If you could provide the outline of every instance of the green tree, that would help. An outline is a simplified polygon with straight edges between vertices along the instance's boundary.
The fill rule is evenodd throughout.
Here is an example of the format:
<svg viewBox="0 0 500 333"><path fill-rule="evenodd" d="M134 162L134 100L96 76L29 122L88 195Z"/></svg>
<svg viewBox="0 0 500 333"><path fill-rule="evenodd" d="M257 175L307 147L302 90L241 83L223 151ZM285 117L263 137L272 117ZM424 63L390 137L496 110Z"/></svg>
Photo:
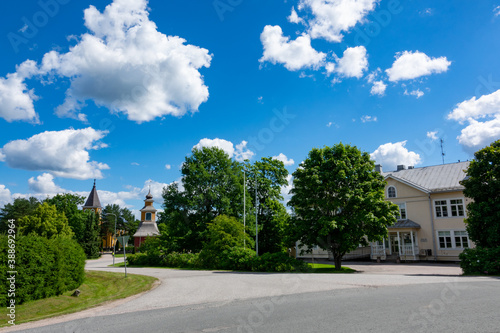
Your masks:
<svg viewBox="0 0 500 333"><path fill-rule="evenodd" d="M467 205L467 217L465 221L467 225L467 229L470 239L475 242L478 247L493 248L500 247L500 140L497 140L487 147L476 152L475 158L470 164L466 172L468 177L461 182L464 187L464 195L474 200Z"/></svg>
<svg viewBox="0 0 500 333"><path fill-rule="evenodd" d="M240 216L243 209L242 198L243 193L242 184L243 173L241 164L230 159L224 151L216 147L208 148L204 147L200 149L194 148L191 156L186 157L182 169L182 184L184 188L182 192L176 183L172 184L164 189L163 194L164 202L163 206L164 212L161 216L159 222L166 224L171 241L177 244L178 250L183 251L199 251L204 241L208 223L214 220L218 215Z"/></svg>
<svg viewBox="0 0 500 333"><path fill-rule="evenodd" d="M247 198L255 199L255 188L257 185L257 196L259 204L257 214L259 226L259 237L258 242L259 250L259 254L281 252L286 248L284 243L285 229L289 216L282 202L283 198L281 192L282 187L288 184L287 180L288 172L282 162L271 158L263 158L259 161L257 161L252 165L248 165L248 189ZM248 223L255 228L254 219L250 218Z"/></svg>
<svg viewBox="0 0 500 333"><path fill-rule="evenodd" d="M84 204L84 197L74 194L66 193L64 194L58 194L51 198L44 200L44 202L55 206L58 212L64 213L67 219L68 219L68 223L75 235L75 239L80 243L82 242L83 236L84 231L86 227L86 222L87 218L85 213L81 210L80 210L78 206Z"/></svg>
<svg viewBox="0 0 500 333"><path fill-rule="evenodd" d="M56 206L49 205L46 201L35 209L32 214L21 218L18 225L20 234L26 235L32 233L48 238L51 238L57 236L64 236L73 237L73 232L69 226L68 221L64 213L58 212Z"/></svg>
<svg viewBox="0 0 500 333"><path fill-rule="evenodd" d="M102 235L104 235L108 232L114 235L115 229L115 215L116 217L116 230L124 230L126 234L133 235L137 229L138 223L135 218L132 212L126 207L122 208L117 204L113 204L111 205L106 205L102 212L102 222L101 227L102 231Z"/></svg>
<svg viewBox="0 0 500 333"><path fill-rule="evenodd" d="M36 208L40 205L40 203L37 198L31 197L29 199L19 198L14 199L13 203L9 203L4 206L0 211L0 233L3 233L7 231L8 220L13 219L16 221L16 225L21 218L28 215L31 215Z"/></svg>
<svg viewBox="0 0 500 333"><path fill-rule="evenodd" d="M100 256L101 239L100 232L100 227L99 214L96 214L93 210L88 210L83 213L85 217L85 227L82 234L82 238L80 243L85 253L88 259L97 258Z"/></svg>
<svg viewBox="0 0 500 333"><path fill-rule="evenodd" d="M387 235L387 227L396 222L397 206L384 200L384 190L385 182L383 178L375 169L374 163L368 153L359 151L355 146L344 145L340 143L332 147L316 148L311 150L307 158L294 173L292 197L289 203L294 209L295 215L292 225L295 234L295 238L303 244L311 247L317 245L323 249L331 251L333 255L336 269L341 269L341 259L344 254L357 248L359 244L367 245L367 241L376 241Z"/></svg>

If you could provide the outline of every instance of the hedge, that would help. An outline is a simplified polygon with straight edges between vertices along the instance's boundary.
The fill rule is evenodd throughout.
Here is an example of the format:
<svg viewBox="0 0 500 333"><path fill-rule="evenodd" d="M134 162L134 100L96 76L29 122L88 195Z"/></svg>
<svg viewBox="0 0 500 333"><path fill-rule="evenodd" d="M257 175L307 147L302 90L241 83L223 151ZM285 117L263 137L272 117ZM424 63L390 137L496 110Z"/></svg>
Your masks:
<svg viewBox="0 0 500 333"><path fill-rule="evenodd" d="M485 275L500 275L500 247L494 248L485 248L478 247L470 249L466 249L459 255L460 261L461 259L460 265L465 275L472 275L476 274Z"/></svg>
<svg viewBox="0 0 500 333"><path fill-rule="evenodd" d="M17 236L15 244L15 271L17 271L15 278L15 300L17 305L24 302L59 295L66 291L74 289L83 283L85 275L84 271L86 256L80 245L73 239L66 237L57 237L49 239L32 234L27 236ZM7 235L0 235L0 277L2 281L0 285L0 306L7 306L7 297L8 285L6 279L7 271L12 271L7 265L8 242Z"/></svg>

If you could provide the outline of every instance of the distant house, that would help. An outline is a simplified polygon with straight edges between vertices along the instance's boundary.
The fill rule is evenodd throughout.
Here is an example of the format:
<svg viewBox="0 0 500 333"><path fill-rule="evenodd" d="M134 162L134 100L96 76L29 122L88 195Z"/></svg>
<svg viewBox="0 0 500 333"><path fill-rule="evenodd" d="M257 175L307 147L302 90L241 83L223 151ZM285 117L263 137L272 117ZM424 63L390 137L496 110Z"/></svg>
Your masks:
<svg viewBox="0 0 500 333"><path fill-rule="evenodd" d="M469 167L469 162L460 162L449 164L416 168L399 165L396 171L388 172L383 172L380 164L375 167L383 175L387 183L385 190L385 198L399 206L399 215L395 224L388 228L388 236L381 242L373 243L368 247L362 247L346 255L344 260L362 257L385 260L396 259L411 261L423 260L440 261L459 261L458 255L466 248L473 247L473 243L469 239L464 221L467 215L466 207L470 200L466 198L463 193L464 188L460 183L466 176L465 170ZM327 258L331 257L327 252L314 247L312 254L315 258ZM296 253L300 258L300 250ZM306 255L311 258L311 253Z"/></svg>

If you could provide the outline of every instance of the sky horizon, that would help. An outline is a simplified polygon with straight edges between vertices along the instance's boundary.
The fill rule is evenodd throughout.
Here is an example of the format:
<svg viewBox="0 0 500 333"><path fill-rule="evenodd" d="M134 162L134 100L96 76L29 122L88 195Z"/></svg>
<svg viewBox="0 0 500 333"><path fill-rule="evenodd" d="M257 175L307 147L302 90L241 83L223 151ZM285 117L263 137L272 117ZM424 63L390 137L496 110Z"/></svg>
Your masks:
<svg viewBox="0 0 500 333"><path fill-rule="evenodd" d="M443 143L445 163L471 160L474 152L500 138L500 63L497 55L500 48L500 1L454 2L379 0L210 1L108 0L79 1L59 0L21 1L0 3L2 60L0 67L0 208L17 197L35 196L42 199L65 191L88 197L95 177L102 205L118 203L137 214L150 187L156 201L154 206L161 209L161 188L181 178L180 166L193 147L220 147L236 160L272 157L283 161L291 174L312 149L344 142L371 154L372 159L386 171L395 170L398 164L420 167L442 164L440 139Z"/></svg>

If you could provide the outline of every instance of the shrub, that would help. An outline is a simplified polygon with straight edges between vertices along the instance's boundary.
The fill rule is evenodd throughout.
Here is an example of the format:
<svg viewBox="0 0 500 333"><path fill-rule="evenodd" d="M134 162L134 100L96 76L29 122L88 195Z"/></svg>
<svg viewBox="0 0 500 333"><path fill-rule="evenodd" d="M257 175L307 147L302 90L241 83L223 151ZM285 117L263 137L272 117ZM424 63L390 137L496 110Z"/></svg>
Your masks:
<svg viewBox="0 0 500 333"><path fill-rule="evenodd" d="M199 253L182 253L175 252L164 255L162 258L161 261L162 266L180 268L201 268L202 266L199 257Z"/></svg>
<svg viewBox="0 0 500 333"><path fill-rule="evenodd" d="M16 237L16 256L15 260L16 282L16 289L15 296L17 305L24 302L59 295L66 291L74 289L83 283L84 279L85 253L75 240L64 236L57 237L50 239L32 234ZM5 272L13 269L7 269L7 254L6 245L8 241L6 235L0 235L0 245L0 271ZM2 288L0 302L2 307L7 305L7 299ZM5 275L2 274L2 287L6 285Z"/></svg>
<svg viewBox="0 0 500 333"><path fill-rule="evenodd" d="M465 275L477 274L486 275L500 275L500 247L494 248L486 248L478 247L473 249L466 249L459 255L460 261L461 259L460 265Z"/></svg>
<svg viewBox="0 0 500 333"><path fill-rule="evenodd" d="M260 272L283 272L296 271L305 272L309 270L309 266L304 262L288 256L288 254L281 252L275 253L266 253L254 259L252 270Z"/></svg>
<svg viewBox="0 0 500 333"><path fill-rule="evenodd" d="M130 265L139 265L141 266L148 265L148 257L146 253L138 253L134 254L131 254L127 256L127 263Z"/></svg>

